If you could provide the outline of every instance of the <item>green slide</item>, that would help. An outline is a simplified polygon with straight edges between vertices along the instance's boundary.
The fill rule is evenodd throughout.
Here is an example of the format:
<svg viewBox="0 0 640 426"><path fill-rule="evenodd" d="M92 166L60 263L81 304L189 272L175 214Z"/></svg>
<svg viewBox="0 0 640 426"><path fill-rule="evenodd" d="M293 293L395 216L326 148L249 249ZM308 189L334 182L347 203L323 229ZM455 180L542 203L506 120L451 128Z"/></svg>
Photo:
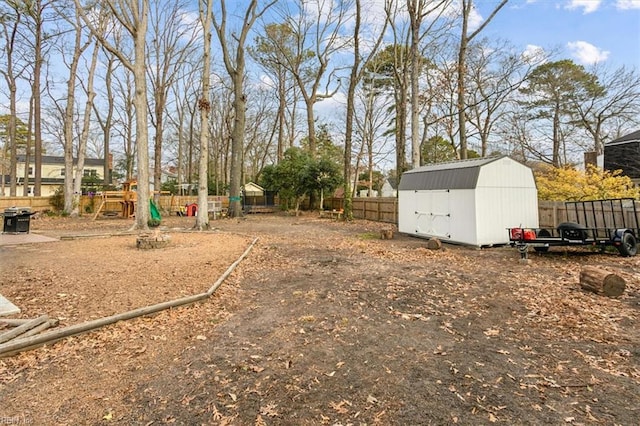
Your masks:
<svg viewBox="0 0 640 426"><path fill-rule="evenodd" d="M151 219L159 224L161 220L161 216L157 207L153 201L152 199L149 200L150 204L150 209Z"/></svg>

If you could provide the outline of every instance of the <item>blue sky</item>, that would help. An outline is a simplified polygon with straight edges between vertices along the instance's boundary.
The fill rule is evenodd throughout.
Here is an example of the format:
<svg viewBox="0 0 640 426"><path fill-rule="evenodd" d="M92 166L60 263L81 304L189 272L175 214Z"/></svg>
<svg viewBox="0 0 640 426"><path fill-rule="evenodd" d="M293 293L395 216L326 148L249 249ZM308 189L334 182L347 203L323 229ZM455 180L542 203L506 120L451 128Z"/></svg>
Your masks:
<svg viewBox="0 0 640 426"><path fill-rule="evenodd" d="M623 65L640 69L640 0L511 0L498 14L483 31L482 36L497 36L511 40L516 46L538 46L545 50L558 49L558 56L552 59L571 59L582 65L588 66L597 61L616 68ZM476 0L480 20L488 16L499 0Z"/></svg>

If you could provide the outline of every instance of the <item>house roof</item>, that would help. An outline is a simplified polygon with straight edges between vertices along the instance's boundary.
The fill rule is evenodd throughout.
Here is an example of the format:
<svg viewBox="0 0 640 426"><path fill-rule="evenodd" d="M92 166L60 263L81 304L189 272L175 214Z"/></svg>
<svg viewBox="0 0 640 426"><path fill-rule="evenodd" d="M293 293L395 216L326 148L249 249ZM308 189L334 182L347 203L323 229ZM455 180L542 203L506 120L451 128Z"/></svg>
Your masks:
<svg viewBox="0 0 640 426"><path fill-rule="evenodd" d="M396 177L395 176L391 176L387 178L387 181L391 187L391 188L395 190L398 189L398 181Z"/></svg>
<svg viewBox="0 0 640 426"><path fill-rule="evenodd" d="M476 187L479 174L481 167L508 156L504 155L500 156L463 160L426 165L403 173L398 190L435 190L458 189L472 189Z"/></svg>
<svg viewBox="0 0 640 426"><path fill-rule="evenodd" d="M621 137L606 143L604 144L608 146L627 143L634 142L640 142L640 130L628 134Z"/></svg>
<svg viewBox="0 0 640 426"><path fill-rule="evenodd" d="M42 164L51 165L58 165L56 164L64 165L65 157L57 156L42 156ZM84 162L85 166L104 166L104 159L85 158ZM24 163L26 155L21 154L16 157L18 162ZM35 160L33 155L29 158L30 164L35 164ZM77 164L77 158L73 158L73 164Z"/></svg>
<svg viewBox="0 0 640 426"><path fill-rule="evenodd" d="M264 192L264 188L253 182L249 182L244 185L242 189L243 189L246 196L262 196Z"/></svg>

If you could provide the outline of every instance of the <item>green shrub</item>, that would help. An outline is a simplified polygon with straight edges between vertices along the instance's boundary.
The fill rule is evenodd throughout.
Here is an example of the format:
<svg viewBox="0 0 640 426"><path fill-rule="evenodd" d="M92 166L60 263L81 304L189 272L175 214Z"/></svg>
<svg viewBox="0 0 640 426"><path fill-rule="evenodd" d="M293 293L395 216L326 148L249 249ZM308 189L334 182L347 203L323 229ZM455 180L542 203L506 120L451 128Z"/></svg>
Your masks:
<svg viewBox="0 0 640 426"><path fill-rule="evenodd" d="M64 188L61 186L56 189L56 190L53 195L50 196L49 200L49 204L53 207L56 212L62 211L64 208Z"/></svg>

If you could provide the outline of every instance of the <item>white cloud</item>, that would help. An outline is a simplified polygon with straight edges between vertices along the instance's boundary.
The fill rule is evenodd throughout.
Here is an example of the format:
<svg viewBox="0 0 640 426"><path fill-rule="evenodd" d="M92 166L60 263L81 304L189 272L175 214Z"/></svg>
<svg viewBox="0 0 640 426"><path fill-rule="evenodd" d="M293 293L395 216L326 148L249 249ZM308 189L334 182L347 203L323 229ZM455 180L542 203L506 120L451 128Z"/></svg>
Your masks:
<svg viewBox="0 0 640 426"><path fill-rule="evenodd" d="M472 31L476 29L483 23L484 19L480 14L474 5L471 10L469 16L469 27L470 31Z"/></svg>
<svg viewBox="0 0 640 426"><path fill-rule="evenodd" d="M568 9L578 9L582 8L584 14L595 12L600 6L602 0L570 0L566 7Z"/></svg>
<svg viewBox="0 0 640 426"><path fill-rule="evenodd" d="M346 95L342 92L337 92L334 96L322 100L314 105L314 113L318 116L333 119L344 116L344 110L346 103Z"/></svg>
<svg viewBox="0 0 640 426"><path fill-rule="evenodd" d="M621 10L640 9L640 0L617 0L616 4L616 8Z"/></svg>
<svg viewBox="0 0 640 426"><path fill-rule="evenodd" d="M259 82L257 85L258 87L266 89L273 89L277 87L277 85L273 78L265 74L261 74L259 77Z"/></svg>
<svg viewBox="0 0 640 426"><path fill-rule="evenodd" d="M585 65L589 65L605 61L608 59L610 52L601 49L585 41L576 41L567 43L567 46L574 58L579 63Z"/></svg>
<svg viewBox="0 0 640 426"><path fill-rule="evenodd" d="M521 54L522 58L529 63L533 64L538 63L542 63L546 62L547 56L546 52L544 50L541 46L533 45L529 44Z"/></svg>

